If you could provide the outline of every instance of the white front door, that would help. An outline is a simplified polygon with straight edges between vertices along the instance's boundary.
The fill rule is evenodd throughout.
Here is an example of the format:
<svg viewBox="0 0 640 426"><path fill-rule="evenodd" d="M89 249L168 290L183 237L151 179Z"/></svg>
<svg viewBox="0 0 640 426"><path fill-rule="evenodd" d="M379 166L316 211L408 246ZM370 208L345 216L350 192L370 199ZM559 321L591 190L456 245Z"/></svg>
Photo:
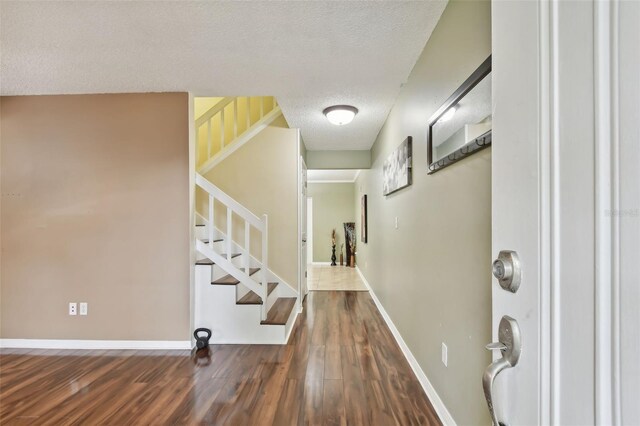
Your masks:
<svg viewBox="0 0 640 426"><path fill-rule="evenodd" d="M540 378L544 360L541 356L541 325L542 297L540 285L542 264L539 246L543 223L541 215L540 194L541 173L539 161L541 132L539 119L540 101L538 44L539 40L538 4L534 2L492 2L493 48L492 57L493 118L492 141L492 252L495 259L500 251L515 251L521 263L523 279L516 293L506 291L492 279L492 318L493 342L500 341L498 329L503 317L507 316L514 319L520 332L522 344L520 356L516 365L500 372L486 371L482 384L491 386L489 374L495 375L492 391L492 401L495 418L499 422L511 425L547 423L540 418ZM499 362L502 352L497 350L493 352L495 363ZM491 265L487 265L487 273L491 274Z"/></svg>
<svg viewBox="0 0 640 426"><path fill-rule="evenodd" d="M639 182L637 178L638 152L637 148L638 97L638 75L639 63L640 33L630 16L640 17L638 2L554 1L492 2L492 56L493 116L492 155L492 248L494 259L503 251L516 252L522 276L516 293L503 289L495 278L492 282L492 315L494 364L486 370L483 380L491 394L495 422L513 425L554 424L620 424L635 418L635 403L625 405L625 385L637 390L637 385L625 384L625 359L637 358L638 339L621 331L630 318L621 296L628 288L627 297L637 294L623 278L632 263L623 264L625 258L639 259L637 231L634 244L619 229L639 229L636 217ZM519 357L511 355L509 346L519 340ZM499 333L500 323L514 325L509 333ZM494 265L498 274L505 272L505 262ZM627 95L629 88L635 88L636 93Z"/></svg>

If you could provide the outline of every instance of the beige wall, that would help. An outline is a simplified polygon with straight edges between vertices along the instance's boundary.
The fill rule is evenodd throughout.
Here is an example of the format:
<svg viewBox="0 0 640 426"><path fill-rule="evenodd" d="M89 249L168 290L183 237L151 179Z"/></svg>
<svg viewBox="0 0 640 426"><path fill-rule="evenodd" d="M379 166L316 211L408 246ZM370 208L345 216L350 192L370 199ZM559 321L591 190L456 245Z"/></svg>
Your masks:
<svg viewBox="0 0 640 426"><path fill-rule="evenodd" d="M490 362L490 353L483 348L491 340L491 150L485 150L432 175L427 174L426 121L491 52L490 2L450 1L382 129L372 150L373 168L362 171L356 183L355 205L357 229L360 221L360 195L368 193L369 227L369 242L358 246L358 264L432 384L458 424L490 424L480 382L483 370ZM382 163L389 153L409 135L413 136L413 185L387 197L382 196ZM441 363L441 342L448 346L448 368ZM398 230L394 228L394 217L398 218Z"/></svg>
<svg viewBox="0 0 640 426"><path fill-rule="evenodd" d="M289 129L285 120L281 118L274 122L204 176L223 191L242 204L259 217L266 213L269 220L269 261L270 269L293 287L297 289L297 204L298 200L297 181L298 130ZM233 239L243 245L244 241L244 223L240 220L234 220ZM216 206L216 226L226 232L226 211L220 206ZM199 190L197 196L197 209L202 215L207 213L206 199ZM255 231L252 235L252 253L260 257L259 234Z"/></svg>
<svg viewBox="0 0 640 426"><path fill-rule="evenodd" d="M2 285L1 334L3 338L159 340L189 340L189 222L188 145L188 95L184 93L148 94L1 97L1 169L2 203L1 207ZM89 316L68 316L68 302L89 302Z"/></svg>
<svg viewBox="0 0 640 426"><path fill-rule="evenodd" d="M334 228L337 234L336 243L336 256L339 262L340 245L345 242L344 227L344 222L355 222L355 207L353 203L355 187L353 183L308 183L308 197L313 198L313 262L331 262L331 233ZM346 248L342 251L346 254Z"/></svg>

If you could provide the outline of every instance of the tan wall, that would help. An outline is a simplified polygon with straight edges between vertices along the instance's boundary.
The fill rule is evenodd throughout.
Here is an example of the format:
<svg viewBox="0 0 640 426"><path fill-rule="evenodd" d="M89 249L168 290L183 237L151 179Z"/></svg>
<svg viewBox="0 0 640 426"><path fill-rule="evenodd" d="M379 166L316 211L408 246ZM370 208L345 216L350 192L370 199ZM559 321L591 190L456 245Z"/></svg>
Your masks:
<svg viewBox="0 0 640 426"><path fill-rule="evenodd" d="M432 175L427 174L426 121L491 52L490 2L450 1L381 131L372 151L373 168L362 171L356 183L356 229L360 229L360 195L368 194L369 244L359 243L357 263L379 298L422 368L458 424L490 424L480 382L483 370L490 363L490 354L483 347L491 338L491 150L485 150ZM387 155L409 135L413 136L413 185L387 197L382 196L382 165ZM448 368L441 363L441 342L448 345ZM393 226L398 217L398 230Z"/></svg>
<svg viewBox="0 0 640 426"><path fill-rule="evenodd" d="M353 183L308 183L308 196L313 199L313 262L330 262L332 253L331 246L331 233L334 228L337 234L336 243L336 256L339 263L339 257L341 244L345 243L344 222L355 222L355 207L353 202L355 187ZM346 248L342 251L346 256Z"/></svg>
<svg viewBox="0 0 640 426"><path fill-rule="evenodd" d="M297 163L298 142L297 130L289 129L285 120L281 118L274 122L205 175L206 178L258 216L268 214L269 224L269 261L270 269L293 287L297 287ZM233 239L244 246L244 222L237 218L234 222ZM216 226L226 232L226 210L221 206L216 205ZM207 201L200 189L197 193L197 212L207 215ZM259 233L252 232L252 253L260 258Z"/></svg>
<svg viewBox="0 0 640 426"><path fill-rule="evenodd" d="M189 340L189 202L188 165L188 95L184 93L157 94L1 97L1 171L2 319L1 334L3 338L177 340ZM89 302L89 316L68 316L68 302Z"/></svg>

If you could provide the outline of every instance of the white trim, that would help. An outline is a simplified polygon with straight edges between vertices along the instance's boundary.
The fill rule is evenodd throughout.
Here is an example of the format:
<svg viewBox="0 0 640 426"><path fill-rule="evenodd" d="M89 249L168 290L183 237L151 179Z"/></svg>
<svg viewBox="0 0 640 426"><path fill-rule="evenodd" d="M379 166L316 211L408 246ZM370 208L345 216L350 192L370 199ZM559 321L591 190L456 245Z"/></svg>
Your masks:
<svg viewBox="0 0 640 426"><path fill-rule="evenodd" d="M224 149L205 162L198 170L199 173L204 175L248 142L255 136L268 126L280 116L282 115L281 109L276 107L252 126L236 138L228 143Z"/></svg>
<svg viewBox="0 0 640 426"><path fill-rule="evenodd" d="M307 196L307 205L306 209L307 215L306 221L307 253L307 258L306 260L308 265L313 263L313 224L313 197ZM308 285L307 288L308 291Z"/></svg>
<svg viewBox="0 0 640 426"><path fill-rule="evenodd" d="M401 349L406 358L428 397L441 421L445 425L457 425L443 402L430 382L396 327L384 308L366 279L356 264L356 270L365 285L368 289L373 300Z"/></svg>
<svg viewBox="0 0 640 426"><path fill-rule="evenodd" d="M197 142L196 137L197 131L194 124L195 120L195 101L193 93L189 91L188 98L188 119L190 124L189 129L189 149L188 169L189 217L189 286L190 320L190 330L195 330L195 269L193 266L196 262L197 255L195 246L196 236L196 218L194 213L196 213L196 187L195 183L196 165L196 152ZM192 339L192 343L195 343L195 339Z"/></svg>
<svg viewBox="0 0 640 426"><path fill-rule="evenodd" d="M617 24L617 2L596 3L594 11L594 25L595 29L594 46L595 56L594 67L595 81L596 189L595 217L596 221L596 303L595 398L595 423L600 424L620 424L620 402L619 353L620 349L618 316L619 312L618 304L620 267L619 260L619 218L614 214L605 213L619 211L619 172L618 102L617 69L618 65Z"/></svg>
<svg viewBox="0 0 640 426"><path fill-rule="evenodd" d="M303 308L302 307L298 310L293 311L293 319L288 331L285 337L284 343L282 344L287 345L289 342L289 340L296 323L299 314L303 312ZM291 321L291 317L289 320Z"/></svg>
<svg viewBox="0 0 640 426"><path fill-rule="evenodd" d="M78 340L56 339L0 339L0 348L52 349L108 349L121 350L125 349L164 350L168 350L172 349L179 350L188 350L192 349L190 340L182 341L164 341L142 340Z"/></svg>
<svg viewBox="0 0 640 426"><path fill-rule="evenodd" d="M552 281L552 226L553 222L552 209L552 154L553 122L552 89L553 85L551 40L554 34L551 29L552 25L552 7L550 2L540 2L538 6L539 10L539 68L540 135L539 154L540 158L538 175L540 192L539 205L540 222L539 231L540 316L539 324L540 338L539 356L540 365L538 381L540 385L539 394L539 414L540 424L551 424L552 410L558 407L558 402L551 399L555 396L552 371L552 334L553 317L552 312L552 296L553 292Z"/></svg>
<svg viewBox="0 0 640 426"><path fill-rule="evenodd" d="M330 266L331 264L331 262L312 262L311 264L315 266L326 266L326 265Z"/></svg>
<svg viewBox="0 0 640 426"><path fill-rule="evenodd" d="M303 231L302 227L303 217L302 218L303 211L306 207L306 192L303 198L303 185L304 185L302 173L303 169L307 169L304 159L300 154L301 134L299 129L297 129L297 134L296 153L298 161L297 162L297 258L297 299L296 303L298 313L302 311L302 305L304 296L302 290L303 270L302 266L306 259L302 259L302 243Z"/></svg>

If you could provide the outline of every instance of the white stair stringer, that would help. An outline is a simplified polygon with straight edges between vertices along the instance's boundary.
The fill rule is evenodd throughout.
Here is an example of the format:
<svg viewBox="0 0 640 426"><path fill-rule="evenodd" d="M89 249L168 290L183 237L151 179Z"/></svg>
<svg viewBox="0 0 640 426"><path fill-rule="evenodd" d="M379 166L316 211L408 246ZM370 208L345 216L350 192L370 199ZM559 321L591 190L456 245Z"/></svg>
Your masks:
<svg viewBox="0 0 640 426"><path fill-rule="evenodd" d="M286 325L271 325L261 324L260 315L261 305L246 305L236 304L236 285L211 285L212 269L218 266L202 265L197 265L195 271L195 327L206 327L212 331L211 344L286 344L297 315L297 310L293 309ZM276 300L275 289L268 299Z"/></svg>
<svg viewBox="0 0 640 426"><path fill-rule="evenodd" d="M213 250L206 244L199 240L196 240L196 246L197 250L205 254L207 258L211 259L216 265L221 267L226 272L234 277L251 290L259 294L261 293L261 288L259 284L251 278L251 276L235 266L232 262L228 260Z"/></svg>
<svg viewBox="0 0 640 426"><path fill-rule="evenodd" d="M196 218L196 238L197 262L195 266L194 311L194 328L205 327L212 331L211 344L286 344L294 323L300 310L293 303L297 298L297 292L268 268L268 217L264 214L261 219L197 173L195 183L209 194L209 217L205 218L198 214ZM214 223L214 202L219 202L227 207L227 233L210 225ZM244 245L226 237L232 233L233 215L240 216L245 222ZM250 227L254 227L261 235L261 259L254 258L250 252ZM276 287L268 285L276 282Z"/></svg>
<svg viewBox="0 0 640 426"><path fill-rule="evenodd" d="M267 270L267 278L269 282L276 282L280 284L278 286L273 293L277 293L278 297L297 297L297 291L289 284L270 269ZM208 234L208 220L198 213L196 213L197 219L197 223L204 225L196 227L196 239L206 239ZM232 253L241 253L244 257L246 254L244 248L234 241L232 241ZM216 237L226 241L226 234L216 227L214 234ZM251 256L250 263L250 267L255 267L259 266L259 262L255 257ZM197 250L197 260L204 259L208 257L203 253ZM224 242L212 243L218 247L224 248ZM237 264L242 266L241 258L236 258ZM212 245L211 241L208 245Z"/></svg>

